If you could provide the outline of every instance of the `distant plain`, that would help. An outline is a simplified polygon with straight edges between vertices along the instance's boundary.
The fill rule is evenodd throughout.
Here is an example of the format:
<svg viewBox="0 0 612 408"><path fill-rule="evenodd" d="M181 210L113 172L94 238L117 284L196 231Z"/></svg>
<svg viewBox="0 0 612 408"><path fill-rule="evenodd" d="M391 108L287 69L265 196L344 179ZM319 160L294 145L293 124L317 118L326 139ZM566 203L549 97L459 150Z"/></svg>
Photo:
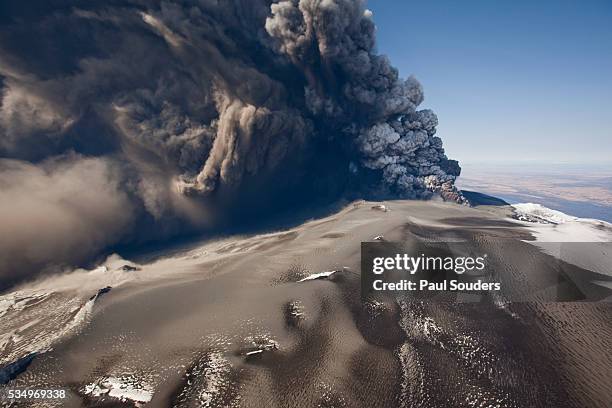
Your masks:
<svg viewBox="0 0 612 408"><path fill-rule="evenodd" d="M559 164L543 165L518 164L510 165L488 164L463 164L462 174L458 181L458 185L462 189L482 192L501 198L512 204L522 202L532 202L582 218L592 218L612 222L612 167L601 165L581 165Z"/></svg>

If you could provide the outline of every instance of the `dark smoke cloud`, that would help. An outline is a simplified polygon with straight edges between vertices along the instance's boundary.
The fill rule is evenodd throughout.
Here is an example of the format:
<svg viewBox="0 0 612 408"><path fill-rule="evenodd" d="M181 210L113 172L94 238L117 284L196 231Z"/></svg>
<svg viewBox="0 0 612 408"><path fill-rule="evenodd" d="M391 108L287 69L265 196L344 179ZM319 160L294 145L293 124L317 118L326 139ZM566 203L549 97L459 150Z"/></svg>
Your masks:
<svg viewBox="0 0 612 408"><path fill-rule="evenodd" d="M23 161L0 159L0 211L2 218L0 241L0 278L9 279L11 274L29 271L34 268L43 269L52 262L68 265L85 261L113 241L130 226L133 216L133 207L126 193L121 190L119 180L120 175L109 160L102 158L87 158L71 156L34 165Z"/></svg>
<svg viewBox="0 0 612 408"><path fill-rule="evenodd" d="M0 4L0 86L0 155L3 159L0 189L3 221L0 227L3 237L17 233L14 243L0 243L0 273L5 277L24 276L52 264L78 263L116 243L167 237L187 229L210 228L297 205L346 196L426 198L437 192L450 200L463 201L452 185L460 170L456 162L446 158L440 137L435 136L436 115L429 110L417 110L424 93L416 78L401 79L386 57L375 53L375 28L371 13L361 1L337 0L227 0L155 1L139 0L81 1L58 0L21 2L13 0ZM32 240L37 253L14 256ZM71 243L79 241L87 243L79 248Z"/></svg>

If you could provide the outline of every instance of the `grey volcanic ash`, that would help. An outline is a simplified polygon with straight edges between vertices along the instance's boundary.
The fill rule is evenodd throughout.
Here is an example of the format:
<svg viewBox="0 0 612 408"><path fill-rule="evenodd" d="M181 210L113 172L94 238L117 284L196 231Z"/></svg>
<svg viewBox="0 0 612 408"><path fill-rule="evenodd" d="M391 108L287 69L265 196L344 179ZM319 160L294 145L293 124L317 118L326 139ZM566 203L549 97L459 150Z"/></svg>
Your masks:
<svg viewBox="0 0 612 408"><path fill-rule="evenodd" d="M1 215L13 220L0 223L1 235L18 234L13 244L0 246L0 279L35 273L46 265L79 262L117 243L162 238L191 230L215 227L215 223L244 222L247 217L270 214L276 210L348 196L426 198L435 193L452 200L463 200L452 184L461 171L456 161L448 160L436 131L437 119L433 111L416 109L423 100L423 90L415 78L402 79L386 57L376 53L374 18L362 1L337 0L265 1L261 0L205 1L155 1L141 0L24 2L9 0L0 5L0 75L2 94L0 110ZM36 240L36 257L21 257L20 267L8 266L15 244ZM38 225L36 237L30 233L36 219L46 219ZM87 245L74 253L70 252L85 238ZM53 222L43 214L60 214ZM63 250L56 250L58 240L63 242ZM28 200L28 212L20 207Z"/></svg>

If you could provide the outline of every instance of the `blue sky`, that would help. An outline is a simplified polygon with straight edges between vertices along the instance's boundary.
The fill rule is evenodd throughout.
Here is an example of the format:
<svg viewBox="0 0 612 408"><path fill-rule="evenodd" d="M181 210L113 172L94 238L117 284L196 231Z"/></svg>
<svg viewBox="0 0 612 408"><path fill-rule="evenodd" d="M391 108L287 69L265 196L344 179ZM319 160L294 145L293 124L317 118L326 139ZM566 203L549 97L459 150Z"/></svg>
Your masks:
<svg viewBox="0 0 612 408"><path fill-rule="evenodd" d="M456 1L370 0L367 7L373 11L376 24L379 52L388 55L403 77L414 74L424 86L426 100L422 106L433 109L438 115L440 122L438 133L444 140L448 155L465 163L538 161L543 162L606 163L612 161L612 1Z"/></svg>

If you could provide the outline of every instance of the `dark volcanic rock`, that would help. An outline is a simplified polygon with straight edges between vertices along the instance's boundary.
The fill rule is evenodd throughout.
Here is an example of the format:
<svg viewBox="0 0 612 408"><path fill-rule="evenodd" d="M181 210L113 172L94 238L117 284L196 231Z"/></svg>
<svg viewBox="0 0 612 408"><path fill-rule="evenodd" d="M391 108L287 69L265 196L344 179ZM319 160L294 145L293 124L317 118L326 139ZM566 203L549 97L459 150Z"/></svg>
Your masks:
<svg viewBox="0 0 612 408"><path fill-rule="evenodd" d="M106 286L106 287L99 289L96 294L90 297L90 300L94 300L94 299L98 298L104 294L110 291L113 288L110 286Z"/></svg>
<svg viewBox="0 0 612 408"><path fill-rule="evenodd" d="M37 354L38 353L31 353L26 356L20 359L1 368L0 369L0 384L6 384L10 381L16 378L17 376L25 371L31 363Z"/></svg>
<svg viewBox="0 0 612 408"><path fill-rule="evenodd" d="M499 206L503 206L510 204L502 199L496 197L481 193L472 191L465 190L461 190L461 194L467 199L472 206L486 205Z"/></svg>

